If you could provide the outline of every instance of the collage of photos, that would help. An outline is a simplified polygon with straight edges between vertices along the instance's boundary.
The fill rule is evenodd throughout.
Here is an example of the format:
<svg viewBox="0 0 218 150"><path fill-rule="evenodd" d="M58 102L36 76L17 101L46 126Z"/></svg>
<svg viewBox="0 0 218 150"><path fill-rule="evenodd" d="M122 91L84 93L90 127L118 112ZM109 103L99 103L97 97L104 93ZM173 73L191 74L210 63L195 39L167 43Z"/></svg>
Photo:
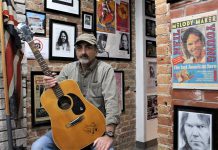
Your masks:
<svg viewBox="0 0 218 150"><path fill-rule="evenodd" d="M130 24L130 17L129 4L130 6L129 0L122 0L118 3L114 1L108 0L104 0L106 1L97 1L96 4L96 24L97 40L97 44L99 51L97 56L98 58L111 59L118 59L131 60L131 36L130 31L131 33Z"/></svg>

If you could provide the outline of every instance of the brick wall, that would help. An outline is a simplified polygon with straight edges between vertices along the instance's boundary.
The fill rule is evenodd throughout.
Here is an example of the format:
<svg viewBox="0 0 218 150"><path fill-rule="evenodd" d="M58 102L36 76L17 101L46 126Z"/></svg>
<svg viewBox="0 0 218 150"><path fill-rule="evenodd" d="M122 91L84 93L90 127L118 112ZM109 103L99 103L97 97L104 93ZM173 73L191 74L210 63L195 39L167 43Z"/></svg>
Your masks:
<svg viewBox="0 0 218 150"><path fill-rule="evenodd" d="M134 144L135 140L135 86L135 45L134 38L135 40L134 19L134 7L135 5L133 0L132 0L131 5L131 14L132 20L131 24L132 30L132 62L118 61L105 61L112 65L115 70L123 70L125 75L125 111L126 112L122 113L120 125L117 128L115 146L118 149L133 149ZM39 71L40 69L36 61L34 60L28 60L27 66L28 64L27 87L27 125L28 133L27 144L29 149L33 141L34 141L45 133L49 128L49 126L37 127L32 128L31 117L31 99L30 92L31 94L30 87L31 83L30 82L30 71ZM47 18L46 23L47 28L46 35L48 38L49 30L49 19L63 20L68 22L72 22L77 24L78 34L82 34L82 28L81 24L82 22L81 18L69 16L48 12L45 13ZM44 12L44 5L43 0L26 0L26 5L27 9L37 11ZM94 0L85 0L81 2L81 7L80 12L84 11L93 13L93 6ZM63 65L70 62L63 61L65 62L57 61L47 61L50 68L54 71L60 71Z"/></svg>
<svg viewBox="0 0 218 150"><path fill-rule="evenodd" d="M217 91L205 90L184 90L186 89L174 90L172 89L171 78L172 74L171 73L171 67L170 57L172 52L170 40L170 19L206 12L216 10L218 9L218 4L216 0L192 0L184 1L177 3L171 5L166 2L166 0L156 0L156 18L157 26L156 30L157 36L157 52L158 58L157 56L158 67L157 72L158 70L158 108L159 112L158 121L158 149L165 150L173 150L173 105L181 105L203 107L214 108L218 108L217 97Z"/></svg>

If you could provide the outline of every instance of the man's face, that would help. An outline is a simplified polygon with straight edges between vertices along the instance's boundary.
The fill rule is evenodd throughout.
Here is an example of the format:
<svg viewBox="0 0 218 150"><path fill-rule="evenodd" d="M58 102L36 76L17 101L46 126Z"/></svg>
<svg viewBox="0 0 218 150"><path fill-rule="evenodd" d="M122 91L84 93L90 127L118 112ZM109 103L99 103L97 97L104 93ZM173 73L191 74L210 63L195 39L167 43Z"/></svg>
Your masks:
<svg viewBox="0 0 218 150"><path fill-rule="evenodd" d="M200 36L199 38L198 36L194 34L190 34L187 40L187 49L192 56L196 58L201 57L202 55L202 50L203 52L204 43L200 40Z"/></svg>
<svg viewBox="0 0 218 150"><path fill-rule="evenodd" d="M185 134L187 138L188 143L190 146L192 150L208 150L210 146L210 131L208 125L197 116L197 114L190 113L188 117L184 126L185 132Z"/></svg>
<svg viewBox="0 0 218 150"><path fill-rule="evenodd" d="M88 64L94 60L97 54L96 48L92 45L86 42L82 42L82 43L77 44L75 48L76 48L76 53L77 57L81 64Z"/></svg>
<svg viewBox="0 0 218 150"><path fill-rule="evenodd" d="M64 33L61 34L61 39L63 43L66 42L66 34Z"/></svg>

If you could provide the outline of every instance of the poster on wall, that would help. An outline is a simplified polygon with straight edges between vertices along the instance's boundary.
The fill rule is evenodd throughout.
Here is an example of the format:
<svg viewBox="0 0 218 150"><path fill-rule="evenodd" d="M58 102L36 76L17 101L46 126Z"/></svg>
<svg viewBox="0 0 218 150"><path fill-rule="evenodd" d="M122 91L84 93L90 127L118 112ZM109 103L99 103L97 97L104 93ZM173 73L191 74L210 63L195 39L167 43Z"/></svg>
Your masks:
<svg viewBox="0 0 218 150"><path fill-rule="evenodd" d="M147 74L147 85L146 83L147 87L147 93L155 93L157 90L157 62L152 61L148 61L147 64L147 71L148 69Z"/></svg>
<svg viewBox="0 0 218 150"><path fill-rule="evenodd" d="M116 60L131 60L131 37L130 16L130 0L122 0L118 1L110 0L96 0L95 3L95 22L96 34L98 50L99 50L98 53L97 57L99 58L111 60L115 59Z"/></svg>
<svg viewBox="0 0 218 150"><path fill-rule="evenodd" d="M148 120L152 119L157 118L158 112L157 99L157 95L148 95L147 98L147 120Z"/></svg>
<svg viewBox="0 0 218 150"><path fill-rule="evenodd" d="M173 76L172 82L173 80L173 88L184 89L218 89L218 85L217 72L218 71L217 56L217 11L209 12L190 16L174 19L172 19L171 23L172 31L171 29L172 45L172 62L173 66L172 67Z"/></svg>

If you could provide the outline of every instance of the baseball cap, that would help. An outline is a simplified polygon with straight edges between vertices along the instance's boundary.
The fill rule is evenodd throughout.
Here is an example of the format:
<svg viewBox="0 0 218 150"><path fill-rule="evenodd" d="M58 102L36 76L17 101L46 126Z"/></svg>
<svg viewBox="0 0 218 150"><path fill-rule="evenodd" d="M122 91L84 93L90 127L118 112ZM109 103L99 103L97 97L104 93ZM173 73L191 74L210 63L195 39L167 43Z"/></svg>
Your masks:
<svg viewBox="0 0 218 150"><path fill-rule="evenodd" d="M89 34L85 33L80 35L76 38L76 41L74 45L76 45L80 42L84 41L89 43L93 45L96 45L97 44L95 36L93 34Z"/></svg>

